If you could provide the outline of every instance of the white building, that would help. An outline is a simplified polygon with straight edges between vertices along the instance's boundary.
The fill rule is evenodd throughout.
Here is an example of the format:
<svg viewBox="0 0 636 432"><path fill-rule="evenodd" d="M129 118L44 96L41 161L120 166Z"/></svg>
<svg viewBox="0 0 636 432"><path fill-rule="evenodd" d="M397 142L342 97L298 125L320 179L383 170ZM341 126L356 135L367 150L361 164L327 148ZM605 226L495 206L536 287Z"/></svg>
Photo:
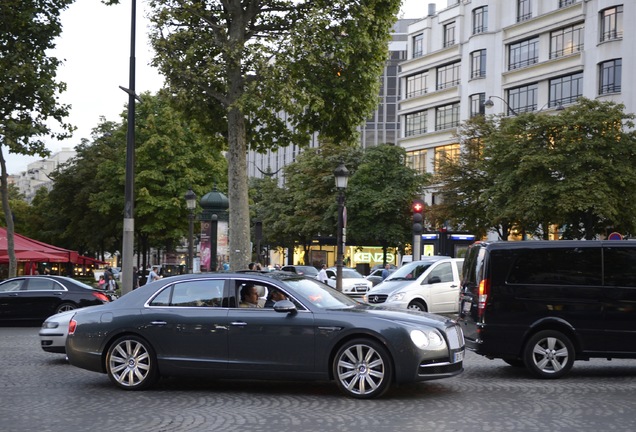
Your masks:
<svg viewBox="0 0 636 432"><path fill-rule="evenodd" d="M64 148L53 154L48 158L33 162L27 165L27 170L12 176L12 180L20 192L24 195L27 202L31 203L32 199L39 188L44 187L51 190L53 183L49 176L54 171L61 165L65 163L76 155L75 151L68 148Z"/></svg>
<svg viewBox="0 0 636 432"><path fill-rule="evenodd" d="M400 64L401 96L399 111L401 130L399 144L407 150L411 166L423 172L434 172L436 159L442 154L459 154L459 145L453 135L459 123L485 111L510 115L531 111L551 111L575 102L579 96L625 103L627 113L636 111L636 93L622 89L622 75L629 77L636 71L636 48L630 44L636 30L622 25L636 19L636 2L622 0L449 0L448 7L436 13L433 5L429 5L429 15L409 26L408 58ZM429 192L425 198L428 204L435 204L435 194Z"/></svg>

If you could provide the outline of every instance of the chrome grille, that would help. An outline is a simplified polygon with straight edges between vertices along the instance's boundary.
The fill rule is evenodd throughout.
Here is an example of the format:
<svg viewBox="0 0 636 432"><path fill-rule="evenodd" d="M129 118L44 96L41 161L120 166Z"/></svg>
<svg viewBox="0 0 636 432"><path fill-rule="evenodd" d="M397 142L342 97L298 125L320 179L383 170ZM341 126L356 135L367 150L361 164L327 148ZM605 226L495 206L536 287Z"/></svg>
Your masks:
<svg viewBox="0 0 636 432"><path fill-rule="evenodd" d="M376 304L383 303L385 302L387 298L387 294L371 294L367 297L368 299L368 303L372 304Z"/></svg>
<svg viewBox="0 0 636 432"><path fill-rule="evenodd" d="M454 325L446 328L446 333L450 349L456 349L460 348L464 346L464 340L463 333L459 325Z"/></svg>

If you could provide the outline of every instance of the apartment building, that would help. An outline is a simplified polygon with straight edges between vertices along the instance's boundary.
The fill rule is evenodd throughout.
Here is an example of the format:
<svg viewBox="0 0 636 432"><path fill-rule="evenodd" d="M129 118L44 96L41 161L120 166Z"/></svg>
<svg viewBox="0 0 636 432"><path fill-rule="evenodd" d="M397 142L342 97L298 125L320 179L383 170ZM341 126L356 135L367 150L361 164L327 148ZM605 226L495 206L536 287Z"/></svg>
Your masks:
<svg viewBox="0 0 636 432"><path fill-rule="evenodd" d="M38 189L45 187L50 190L52 187L53 183L49 175L61 165L65 163L76 155L75 151L68 148L64 148L57 152L53 153L50 157L33 162L27 165L27 170L15 175L10 175L10 180L25 197L26 201L30 203L34 197Z"/></svg>
<svg viewBox="0 0 636 432"><path fill-rule="evenodd" d="M401 126L399 143L408 153L410 166L424 172L434 172L436 163L442 154L451 155L459 154L459 145L453 133L461 123L473 116L486 113L512 115L532 111L555 112L582 97L625 103L627 113L636 111L636 92L622 86L622 76L631 76L636 67L636 49L629 44L636 32L623 24L636 19L636 2L619 0L450 0L446 9L431 13L422 19L408 26L407 60L401 62L399 115ZM434 204L436 199L434 192L428 192L424 198L428 204Z"/></svg>

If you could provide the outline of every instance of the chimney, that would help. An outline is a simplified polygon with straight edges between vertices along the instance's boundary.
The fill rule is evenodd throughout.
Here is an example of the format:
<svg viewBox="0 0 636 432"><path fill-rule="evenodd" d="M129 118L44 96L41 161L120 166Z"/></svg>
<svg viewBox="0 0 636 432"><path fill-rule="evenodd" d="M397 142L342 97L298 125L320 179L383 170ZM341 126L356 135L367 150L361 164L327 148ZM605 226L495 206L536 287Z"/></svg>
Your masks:
<svg viewBox="0 0 636 432"><path fill-rule="evenodd" d="M434 16L436 12L436 4L434 3L429 3L428 6L428 16Z"/></svg>

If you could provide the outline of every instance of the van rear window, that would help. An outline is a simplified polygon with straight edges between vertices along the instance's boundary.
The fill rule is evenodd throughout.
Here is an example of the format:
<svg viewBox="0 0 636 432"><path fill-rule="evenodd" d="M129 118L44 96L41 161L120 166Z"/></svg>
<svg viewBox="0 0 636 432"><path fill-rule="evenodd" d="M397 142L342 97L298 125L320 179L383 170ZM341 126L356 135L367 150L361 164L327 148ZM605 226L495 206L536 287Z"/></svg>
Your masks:
<svg viewBox="0 0 636 432"><path fill-rule="evenodd" d="M602 285L602 268L601 248L548 248L546 249L521 249L516 252L514 261L507 279L507 283L514 284L558 285L591 285L598 286Z"/></svg>

